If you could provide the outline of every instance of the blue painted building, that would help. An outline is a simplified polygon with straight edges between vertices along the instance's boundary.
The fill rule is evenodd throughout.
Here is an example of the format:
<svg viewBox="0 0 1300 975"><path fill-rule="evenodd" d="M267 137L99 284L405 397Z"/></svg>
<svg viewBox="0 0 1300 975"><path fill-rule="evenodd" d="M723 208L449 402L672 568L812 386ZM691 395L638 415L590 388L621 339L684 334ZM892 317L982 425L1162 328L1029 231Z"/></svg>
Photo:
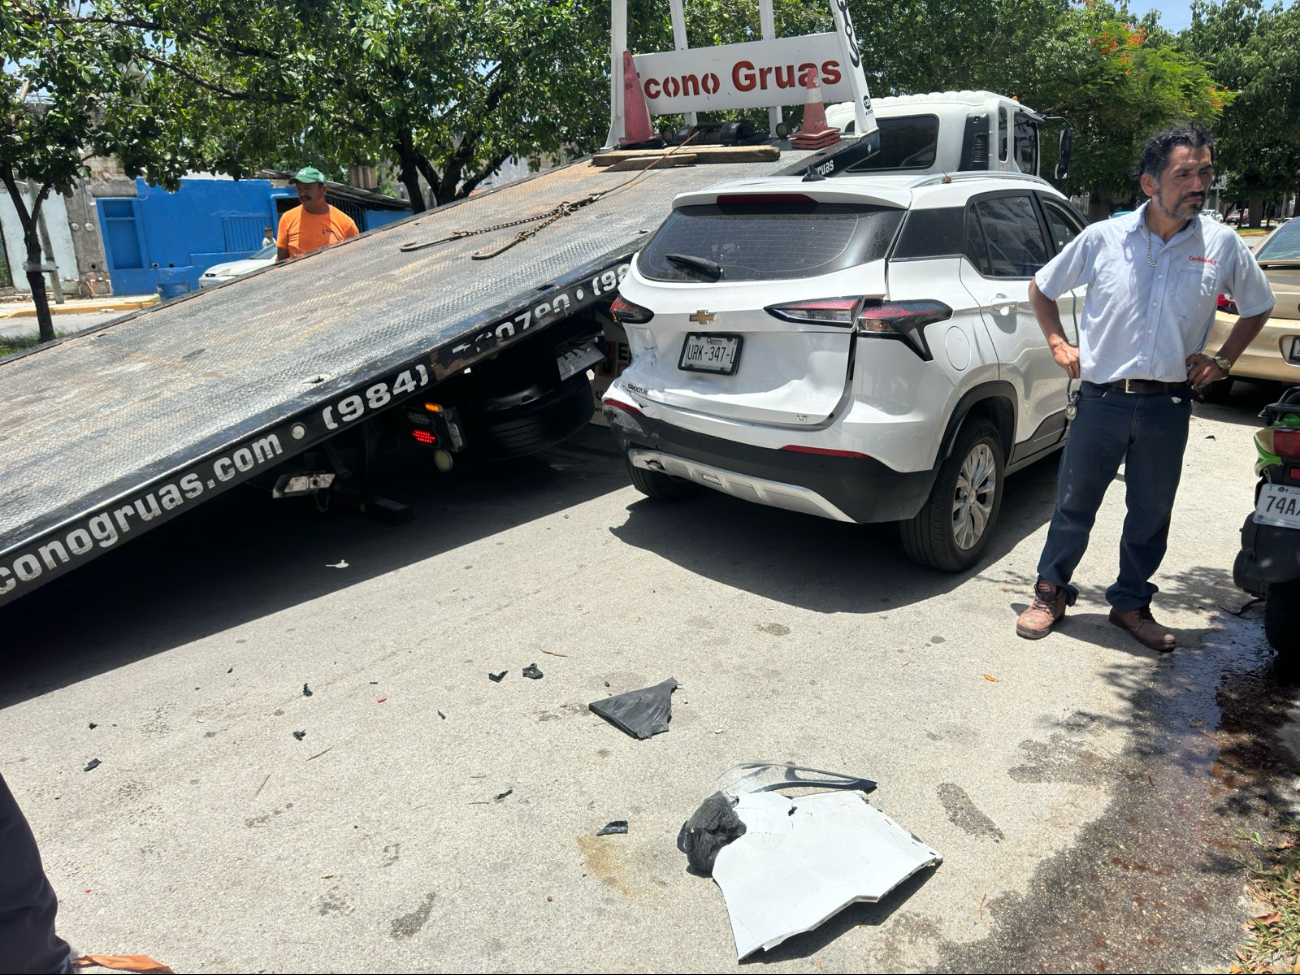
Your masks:
<svg viewBox="0 0 1300 975"><path fill-rule="evenodd" d="M135 197L99 197L97 203L101 233L114 295L155 294L161 277L186 281L191 289L198 289L198 277L213 265L249 257L261 248L265 227L277 233L280 214L299 205L293 186L276 186L268 179L233 180L208 178L187 178L175 194L137 179ZM402 219L412 211L406 201L331 182L327 186L329 202L348 214L362 232Z"/></svg>

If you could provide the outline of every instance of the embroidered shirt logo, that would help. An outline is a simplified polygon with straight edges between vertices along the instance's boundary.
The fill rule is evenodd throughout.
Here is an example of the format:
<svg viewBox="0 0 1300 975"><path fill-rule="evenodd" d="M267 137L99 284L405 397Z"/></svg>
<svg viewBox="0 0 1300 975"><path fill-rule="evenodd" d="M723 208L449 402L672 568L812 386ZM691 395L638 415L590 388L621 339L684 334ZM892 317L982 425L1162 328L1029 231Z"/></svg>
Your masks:
<svg viewBox="0 0 1300 975"><path fill-rule="evenodd" d="M1218 261L1217 259L1201 256L1188 256L1190 261L1204 264L1217 265Z"/></svg>

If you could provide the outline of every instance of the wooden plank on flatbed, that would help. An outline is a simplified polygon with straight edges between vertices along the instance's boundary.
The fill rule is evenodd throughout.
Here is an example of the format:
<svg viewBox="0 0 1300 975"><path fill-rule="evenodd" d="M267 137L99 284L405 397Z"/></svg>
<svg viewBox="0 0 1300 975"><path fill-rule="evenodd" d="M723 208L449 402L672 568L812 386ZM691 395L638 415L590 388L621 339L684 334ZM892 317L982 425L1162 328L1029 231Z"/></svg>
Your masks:
<svg viewBox="0 0 1300 975"><path fill-rule="evenodd" d="M736 146L700 145L686 148L674 147L661 150L614 150L594 154L592 164L598 166L612 166L625 160L642 158L653 159L673 154L676 149L678 154L690 154L696 157L695 161L701 164L720 163L762 162L780 159L780 148L774 145Z"/></svg>

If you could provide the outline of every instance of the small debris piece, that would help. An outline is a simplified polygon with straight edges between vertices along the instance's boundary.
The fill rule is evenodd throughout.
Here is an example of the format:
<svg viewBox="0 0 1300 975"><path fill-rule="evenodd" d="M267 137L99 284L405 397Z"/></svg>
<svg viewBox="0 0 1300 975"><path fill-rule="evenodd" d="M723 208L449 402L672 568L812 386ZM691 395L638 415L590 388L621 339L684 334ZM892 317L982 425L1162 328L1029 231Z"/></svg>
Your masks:
<svg viewBox="0 0 1300 975"><path fill-rule="evenodd" d="M626 692L589 704L589 709L610 722L633 737L643 740L660 733L667 732L671 718L671 694L679 685L673 677L647 688Z"/></svg>
<svg viewBox="0 0 1300 975"><path fill-rule="evenodd" d="M1000 678L995 677L988 674L984 674L984 679L990 682L999 682Z"/></svg>
<svg viewBox="0 0 1300 975"><path fill-rule="evenodd" d="M1205 439L1210 440L1216 440L1216 436L1212 434L1206 436Z"/></svg>
<svg viewBox="0 0 1300 975"><path fill-rule="evenodd" d="M497 683L501 682L508 673L508 671L503 671L498 674L489 673L488 675L490 680Z"/></svg>
<svg viewBox="0 0 1300 975"><path fill-rule="evenodd" d="M307 732L304 729L299 731L295 731L292 733L294 738L301 741L305 738Z"/></svg>
<svg viewBox="0 0 1300 975"><path fill-rule="evenodd" d="M509 788L505 791L494 796L494 802L500 803L502 801L513 793L513 788Z"/></svg>
<svg viewBox="0 0 1300 975"><path fill-rule="evenodd" d="M597 836L613 835L624 834L628 834L628 822L625 820L616 820L608 823L597 832Z"/></svg>
<svg viewBox="0 0 1300 975"><path fill-rule="evenodd" d="M93 722L89 722L89 728L93 730L94 729L98 727L97 723Z"/></svg>
<svg viewBox="0 0 1300 975"><path fill-rule="evenodd" d="M345 560L341 560L337 563L331 564L327 564L326 567L341 569L347 568L350 564Z"/></svg>
<svg viewBox="0 0 1300 975"><path fill-rule="evenodd" d="M255 791L254 797L258 796L272 775L268 772L263 778Z"/></svg>
<svg viewBox="0 0 1300 975"><path fill-rule="evenodd" d="M544 675L538 668L534 662L522 671L522 675L527 678L537 680L542 679Z"/></svg>
<svg viewBox="0 0 1300 975"><path fill-rule="evenodd" d="M541 652L550 655L558 657L566 658L570 655L553 651L543 649Z"/></svg>
<svg viewBox="0 0 1300 975"><path fill-rule="evenodd" d="M332 745L319 752L310 756L307 761L320 757L330 751L334 746Z"/></svg>
<svg viewBox="0 0 1300 975"><path fill-rule="evenodd" d="M309 697L313 696L313 692L307 683L304 683L302 692L304 697Z"/></svg>
<svg viewBox="0 0 1300 975"><path fill-rule="evenodd" d="M381 704L386 702L388 698L384 697L377 700L377 704Z"/></svg>
<svg viewBox="0 0 1300 975"><path fill-rule="evenodd" d="M233 673L233 666L229 668L228 669L227 673L229 674Z"/></svg>
<svg viewBox="0 0 1300 975"><path fill-rule="evenodd" d="M90 761L85 767L84 771L88 772L100 766L102 763L100 759L96 758Z"/></svg>
<svg viewBox="0 0 1300 975"><path fill-rule="evenodd" d="M1232 615L1239 617L1243 615L1246 609L1264 601L1260 598L1253 598L1242 605L1239 609L1234 610L1221 606L1220 608Z"/></svg>
<svg viewBox="0 0 1300 975"><path fill-rule="evenodd" d="M687 855L691 868L704 875L711 875L718 852L746 832L746 826L734 812L737 800L724 795L720 792L716 792L705 800L692 816L682 826L677 839L677 848Z"/></svg>
<svg viewBox="0 0 1300 975"><path fill-rule="evenodd" d="M377 681L370 681L369 684L372 685L378 685L379 682Z"/></svg>
<svg viewBox="0 0 1300 975"><path fill-rule="evenodd" d="M442 720L446 720L446 715L442 712L440 710L436 712Z"/></svg>

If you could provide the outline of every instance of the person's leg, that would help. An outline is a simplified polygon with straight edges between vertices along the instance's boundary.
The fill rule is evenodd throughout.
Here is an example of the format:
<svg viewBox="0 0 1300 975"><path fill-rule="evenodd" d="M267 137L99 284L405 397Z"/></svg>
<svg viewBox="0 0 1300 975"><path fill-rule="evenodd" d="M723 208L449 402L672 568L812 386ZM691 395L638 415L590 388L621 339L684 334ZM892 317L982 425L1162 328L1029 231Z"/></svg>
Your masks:
<svg viewBox="0 0 1300 975"><path fill-rule="evenodd" d="M70 946L55 934L57 898L44 872L35 839L27 822L5 782L0 775L0 957L4 962L4 971L20 973L61 973L69 970Z"/></svg>
<svg viewBox="0 0 1300 975"><path fill-rule="evenodd" d="M1098 509L1127 451L1133 424L1134 397L1115 391L1099 391L1094 389L1084 393L1078 402L1078 413L1071 426L1058 471L1058 499L1038 567L1038 575L1042 580L1069 591L1071 602L1078 592L1070 581L1086 550Z"/></svg>
<svg viewBox="0 0 1300 975"><path fill-rule="evenodd" d="M1107 590L1107 599L1115 611L1111 619L1131 631L1142 643L1155 649L1173 649L1174 636L1153 621L1147 609L1158 587L1149 581L1160 565L1166 551L1173 506L1180 479L1190 419L1190 400L1186 397L1144 396L1137 415L1136 432L1126 463L1126 515L1120 549L1120 567L1117 581Z"/></svg>

